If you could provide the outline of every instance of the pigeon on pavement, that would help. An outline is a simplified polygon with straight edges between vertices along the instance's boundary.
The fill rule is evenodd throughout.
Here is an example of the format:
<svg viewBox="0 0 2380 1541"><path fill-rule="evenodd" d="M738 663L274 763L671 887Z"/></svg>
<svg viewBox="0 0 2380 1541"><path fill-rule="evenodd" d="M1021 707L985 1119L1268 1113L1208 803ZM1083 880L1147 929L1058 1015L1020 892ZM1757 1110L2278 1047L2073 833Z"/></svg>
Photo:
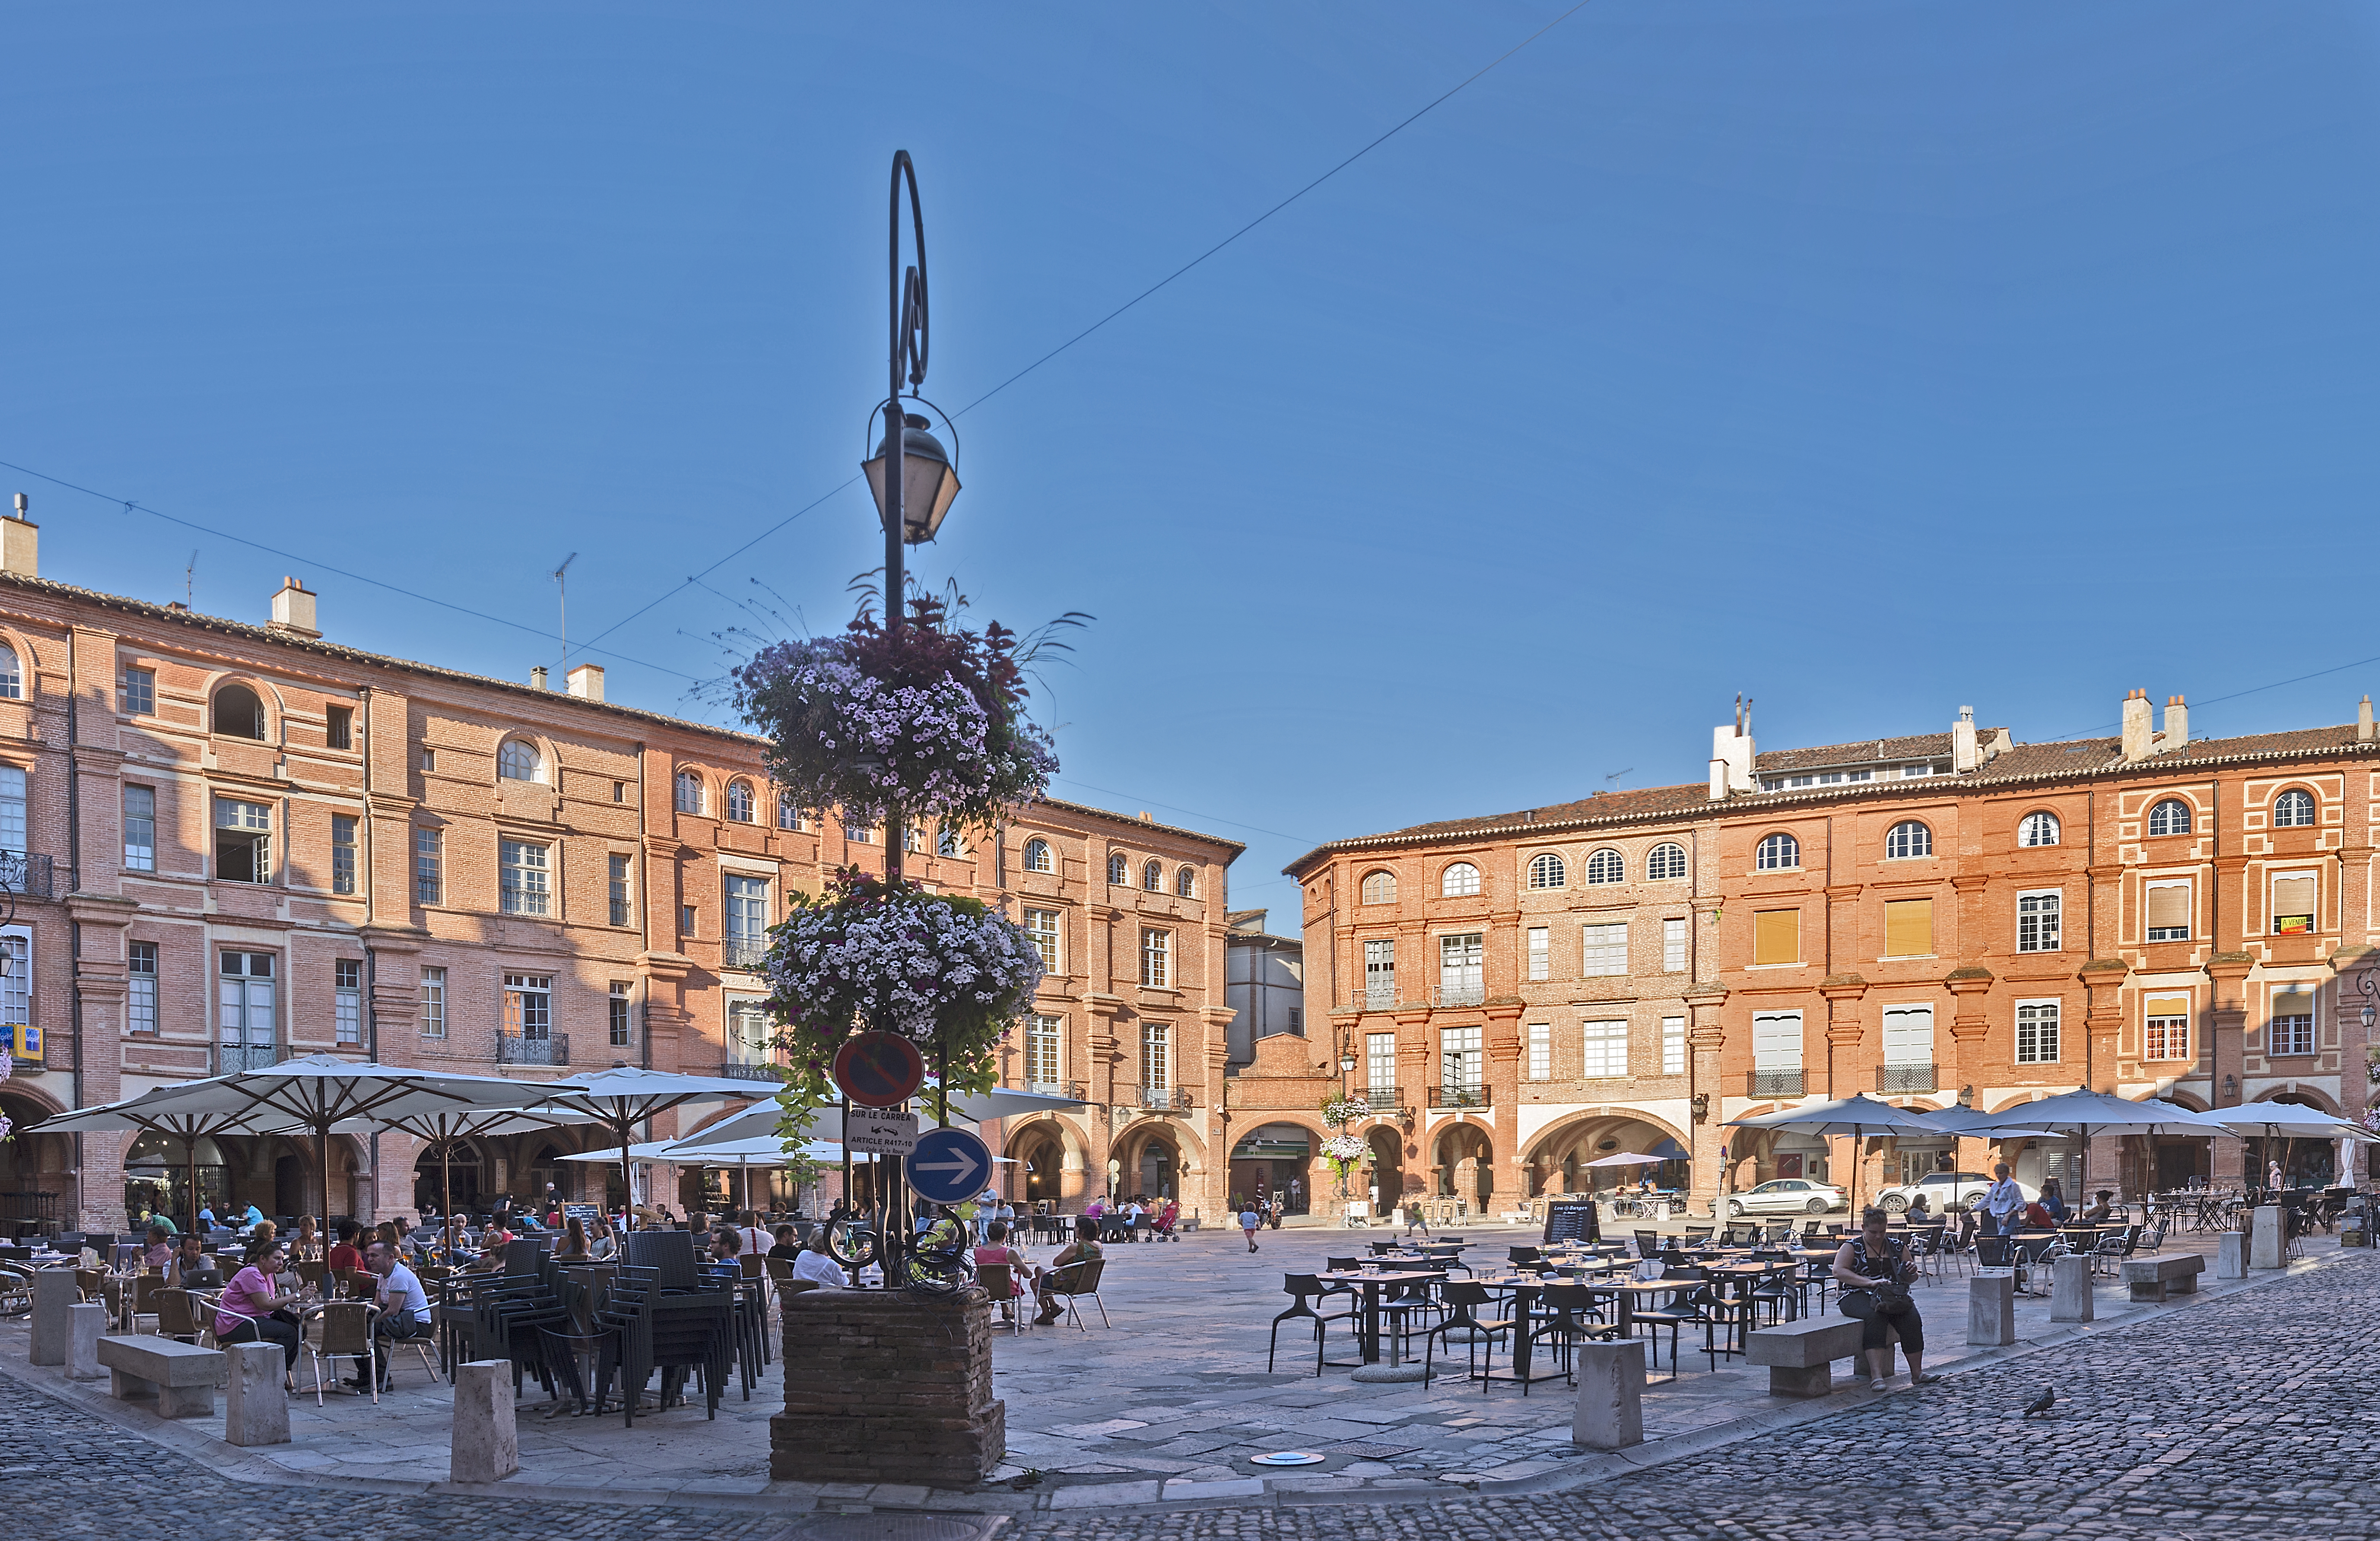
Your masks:
<svg viewBox="0 0 2380 1541"><path fill-rule="evenodd" d="M2037 1398L2023 1409L2023 1415L2029 1417L2049 1412L2056 1402L2057 1398L2054 1388L2045 1387Z"/></svg>

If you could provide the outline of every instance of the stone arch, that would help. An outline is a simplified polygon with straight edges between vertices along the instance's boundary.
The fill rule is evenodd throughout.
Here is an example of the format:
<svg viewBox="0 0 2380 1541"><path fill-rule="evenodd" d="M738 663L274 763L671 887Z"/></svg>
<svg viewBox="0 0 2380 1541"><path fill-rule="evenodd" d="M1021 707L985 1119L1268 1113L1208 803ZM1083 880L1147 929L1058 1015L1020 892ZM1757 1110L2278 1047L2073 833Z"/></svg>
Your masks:
<svg viewBox="0 0 2380 1541"><path fill-rule="evenodd" d="M216 715L218 698L225 688L234 686L244 687L255 696L261 715L261 731L254 741L278 745L283 742L287 705L285 698L276 686L261 676L242 670L225 670L210 674L204 687L205 712L204 730L211 737L218 733Z"/></svg>
<svg viewBox="0 0 2380 1541"><path fill-rule="evenodd" d="M1331 1177L1321 1153L1321 1145L1330 1135L1316 1111L1266 1109L1245 1110L1246 1124L1234 1121L1229 1151L1226 1187L1229 1195L1251 1203L1261 1194L1297 1214L1310 1209L1318 1193ZM1258 1147L1258 1136L1267 1130L1292 1131L1304 1147L1302 1152L1288 1147L1287 1140Z"/></svg>
<svg viewBox="0 0 2380 1541"><path fill-rule="evenodd" d="M1407 1135L1393 1124L1374 1122L1363 1134L1371 1149L1370 1161L1372 1176L1368 1184L1376 1190L1373 1205L1375 1214L1388 1215L1409 1196L1419 1197L1424 1190L1420 1174L1408 1169L1402 1157Z"/></svg>
<svg viewBox="0 0 2380 1541"><path fill-rule="evenodd" d="M1495 1131L1486 1125L1461 1119L1447 1122L1431 1133L1428 1149L1430 1190L1439 1195L1456 1197L1483 1216L1489 1212L1494 1201Z"/></svg>
<svg viewBox="0 0 2380 1541"><path fill-rule="evenodd" d="M1203 1146L1184 1121L1150 1116L1136 1119L1123 1129L1111 1145L1119 1171L1119 1192L1113 1196L1183 1199L1196 1190L1195 1176L1206 1169Z"/></svg>
<svg viewBox="0 0 2380 1541"><path fill-rule="evenodd" d="M1026 1207L1046 1203L1055 1211L1063 1202L1071 1199L1078 1206L1083 1201L1089 1150L1087 1140L1073 1120L1051 1113L1009 1122L1002 1130L1002 1153L1019 1164L1003 1170L1009 1197Z"/></svg>
<svg viewBox="0 0 2380 1541"><path fill-rule="evenodd" d="M1692 1152L1692 1135L1657 1115L1621 1107L1565 1118L1539 1132L1518 1159L1528 1197L1543 1193L1584 1193L1598 1185L1585 1161L1602 1152L1599 1147L1606 1139L1614 1142L1611 1149L1631 1148L1646 1155L1658 1152L1635 1147L1622 1131L1639 1125L1659 1137L1648 1145L1665 1141L1683 1152ZM1610 1174L1601 1186L1611 1187L1635 1180L1653 1169L1602 1169ZM1691 1167L1682 1174L1673 1171L1661 1178L1662 1186L1670 1186L1669 1177L1682 1175L1688 1180L1676 1185L1690 1185Z"/></svg>

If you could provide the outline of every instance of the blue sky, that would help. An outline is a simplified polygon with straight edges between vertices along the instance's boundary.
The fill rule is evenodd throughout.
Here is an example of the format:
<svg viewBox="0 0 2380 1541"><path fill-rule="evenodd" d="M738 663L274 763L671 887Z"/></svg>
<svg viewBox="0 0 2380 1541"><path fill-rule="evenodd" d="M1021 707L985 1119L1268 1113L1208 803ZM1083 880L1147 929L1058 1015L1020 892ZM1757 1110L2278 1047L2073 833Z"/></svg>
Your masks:
<svg viewBox="0 0 2380 1541"><path fill-rule="evenodd" d="M1294 925L1281 862L1320 839L1703 775L1710 728L1746 690L1769 747L1944 728L1961 703L2034 740L2110 727L2126 689L2188 693L2201 734L2346 721L2380 663L2254 688L2380 654L2359 546L2374 488L2380 54L2370 7L1597 2L1121 320L959 418L965 493L920 570L1014 625L1080 609L1099 618L1036 699L1065 761L1061 794L1247 840L1232 896ZM570 635L600 640L614 698L717 719L685 690L726 662L711 637L764 583L814 630L843 622L848 579L881 558L871 509L851 477L882 383L884 179L896 146L921 168L936 305L930 397L955 412L1556 18L1562 5L1081 6L444 6L10 7L0 320L0 459L99 491L100 499L0 470L34 498L47 576L160 601L179 597L193 546L200 609L259 621L283 572L307 578L337 640L517 678L557 644L337 576L338 568L552 632L555 564L570 552ZM309 560L189 531L105 500L129 499ZM679 581L816 502L698 588Z"/></svg>

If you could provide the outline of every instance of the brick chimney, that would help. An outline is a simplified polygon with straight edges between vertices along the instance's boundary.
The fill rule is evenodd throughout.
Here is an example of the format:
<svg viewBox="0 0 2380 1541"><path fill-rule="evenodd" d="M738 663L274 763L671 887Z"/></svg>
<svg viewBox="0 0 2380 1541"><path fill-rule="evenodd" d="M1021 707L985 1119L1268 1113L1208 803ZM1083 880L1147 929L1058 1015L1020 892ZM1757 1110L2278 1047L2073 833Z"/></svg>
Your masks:
<svg viewBox="0 0 2380 1541"><path fill-rule="evenodd" d="M566 676L568 695L601 702L605 698L605 671L603 666L588 663L583 663L569 669Z"/></svg>
<svg viewBox="0 0 2380 1541"><path fill-rule="evenodd" d="M2189 742L2188 713L2185 698L2182 695L2177 694L2168 697L2163 719L2164 726L2155 742L2155 749L2158 754L2169 753L2185 746Z"/></svg>
<svg viewBox="0 0 2380 1541"><path fill-rule="evenodd" d="M2152 707L2144 689L2135 689L2126 697L2122 710L2121 757L2128 763L2148 758L2152 752Z"/></svg>
<svg viewBox="0 0 2380 1541"><path fill-rule="evenodd" d="M268 630L314 640L322 634L317 625L317 595L304 588L295 576L285 576L283 588L273 596Z"/></svg>
<svg viewBox="0 0 2380 1541"><path fill-rule="evenodd" d="M26 577L38 577L38 527L28 519L29 499L27 494L19 491L14 495L13 516L0 521L0 570Z"/></svg>

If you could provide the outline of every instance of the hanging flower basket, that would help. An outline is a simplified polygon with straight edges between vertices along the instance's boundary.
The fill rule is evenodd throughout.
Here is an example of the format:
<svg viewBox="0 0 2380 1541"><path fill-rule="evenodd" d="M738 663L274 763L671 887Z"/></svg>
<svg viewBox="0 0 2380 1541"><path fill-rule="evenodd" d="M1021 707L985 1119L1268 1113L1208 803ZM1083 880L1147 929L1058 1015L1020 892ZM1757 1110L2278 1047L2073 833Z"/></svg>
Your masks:
<svg viewBox="0 0 2380 1541"><path fill-rule="evenodd" d="M1321 1146L1324 1156L1340 1168L1342 1173L1347 1166L1362 1159L1369 1154L1368 1142L1360 1136L1346 1135L1338 1135L1326 1139Z"/></svg>
<svg viewBox="0 0 2380 1541"><path fill-rule="evenodd" d="M1360 1097L1334 1097L1325 1099L1321 1105L1321 1115L1326 1124L1335 1130L1373 1116L1372 1110L1366 1099Z"/></svg>
<svg viewBox="0 0 2380 1541"><path fill-rule="evenodd" d="M979 633L957 625L948 604L930 596L912 595L909 619L890 632L865 612L838 637L771 644L733 673L733 705L771 742L765 758L771 774L802 807L843 809L846 818L875 823L891 812L977 829L989 828L1003 809L1039 798L1058 766L1049 736L1026 716L1016 635L993 622Z"/></svg>
<svg viewBox="0 0 2380 1541"><path fill-rule="evenodd" d="M1019 926L978 899L929 892L910 882L892 887L852 868L834 872L823 897L798 896L787 919L773 928L762 966L771 987L770 1012L783 1025L780 1042L791 1058L789 1087L780 1098L795 1112L818 1106L829 1097L829 1071L835 1050L856 1031L871 1028L899 1033L915 1042L947 1090L987 1090L996 1082L995 1048L1012 1025L1028 1009L1044 971L1039 953Z"/></svg>

